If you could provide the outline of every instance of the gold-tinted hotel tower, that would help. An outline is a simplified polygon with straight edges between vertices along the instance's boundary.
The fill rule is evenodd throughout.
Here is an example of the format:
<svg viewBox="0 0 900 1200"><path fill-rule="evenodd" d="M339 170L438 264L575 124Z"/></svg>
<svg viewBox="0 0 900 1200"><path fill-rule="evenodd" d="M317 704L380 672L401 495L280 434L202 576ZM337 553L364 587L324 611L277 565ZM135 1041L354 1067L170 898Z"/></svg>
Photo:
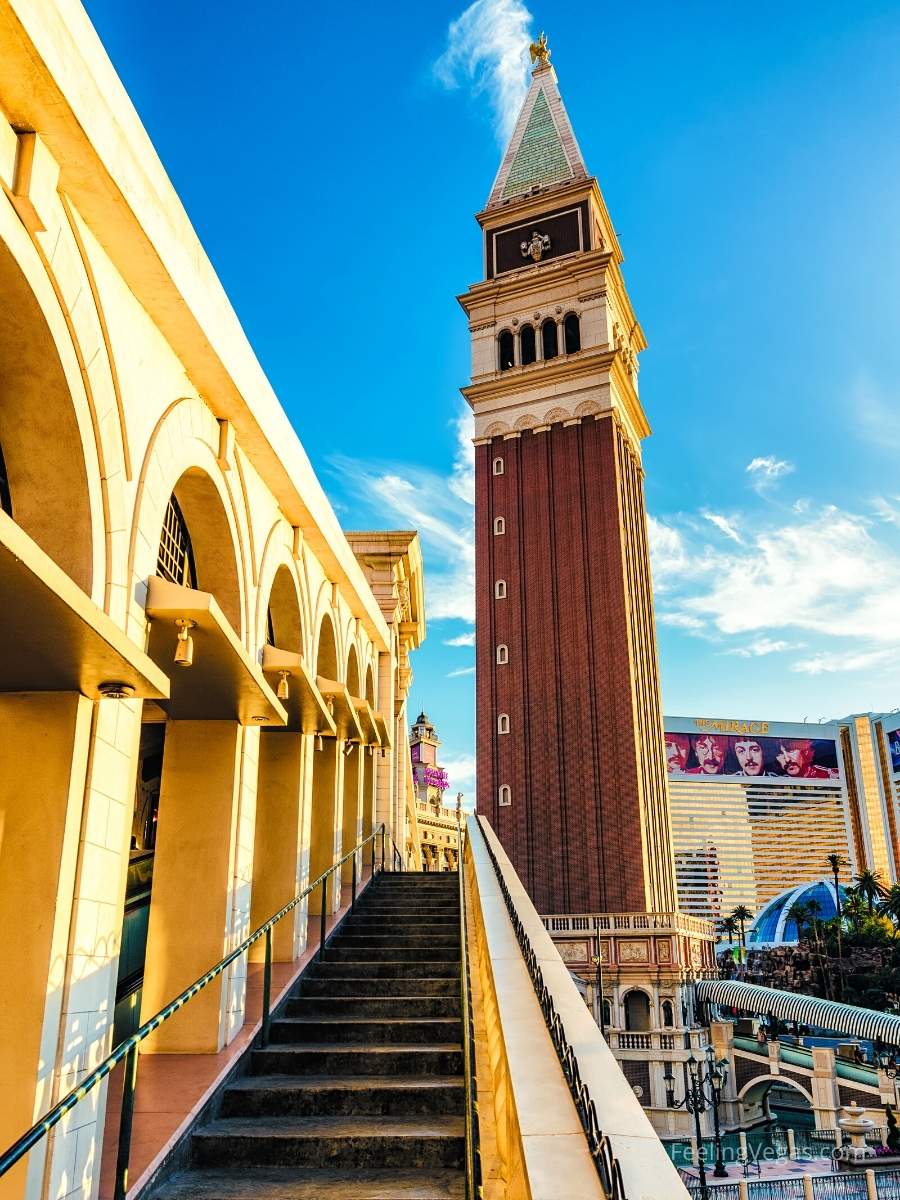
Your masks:
<svg viewBox="0 0 900 1200"><path fill-rule="evenodd" d="M478 810L487 814L541 913L671 911L676 908L640 443L650 430L638 397L638 353L646 346L621 275L622 254L596 180L588 173L563 105L544 44L531 48L537 62L529 91L479 223L483 229L485 278L460 297L472 335L472 382L463 392L474 412L476 453L477 720Z"/></svg>

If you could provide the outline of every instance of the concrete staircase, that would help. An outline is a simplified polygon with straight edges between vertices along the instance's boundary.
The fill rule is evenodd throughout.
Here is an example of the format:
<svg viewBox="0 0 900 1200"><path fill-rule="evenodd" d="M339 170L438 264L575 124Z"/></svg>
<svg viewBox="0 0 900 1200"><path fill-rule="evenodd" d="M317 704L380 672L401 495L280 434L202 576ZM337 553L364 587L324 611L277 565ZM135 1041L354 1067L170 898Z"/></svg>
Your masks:
<svg viewBox="0 0 900 1200"><path fill-rule="evenodd" d="M323 961L309 966L272 1029L269 1048L253 1051L250 1071L225 1089L218 1118L192 1134L191 1166L151 1194L163 1200L244 1200L454 1200L464 1197L465 1111L459 983L460 942L457 874L394 873L377 875L327 946Z"/></svg>

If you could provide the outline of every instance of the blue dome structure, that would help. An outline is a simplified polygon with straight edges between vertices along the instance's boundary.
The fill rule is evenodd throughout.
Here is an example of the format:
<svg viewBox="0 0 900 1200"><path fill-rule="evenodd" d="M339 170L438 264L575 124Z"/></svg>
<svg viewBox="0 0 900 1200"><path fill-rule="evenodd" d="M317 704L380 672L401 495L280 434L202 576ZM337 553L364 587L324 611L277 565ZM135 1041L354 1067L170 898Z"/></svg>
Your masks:
<svg viewBox="0 0 900 1200"><path fill-rule="evenodd" d="M799 938L796 922L787 915L795 903L807 904L814 900L818 905L817 917L824 921L835 917L838 911L833 880L824 878L789 888L770 901L760 910L746 935L747 946L768 946L797 943ZM846 888L840 887L842 906L846 896Z"/></svg>

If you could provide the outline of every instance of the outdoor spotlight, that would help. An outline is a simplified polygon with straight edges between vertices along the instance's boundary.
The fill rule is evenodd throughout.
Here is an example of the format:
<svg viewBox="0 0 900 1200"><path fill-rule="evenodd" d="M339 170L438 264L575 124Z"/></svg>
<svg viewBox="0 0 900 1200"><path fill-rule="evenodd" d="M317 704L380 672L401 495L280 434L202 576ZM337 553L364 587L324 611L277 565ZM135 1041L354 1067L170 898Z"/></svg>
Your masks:
<svg viewBox="0 0 900 1200"><path fill-rule="evenodd" d="M286 669L279 672L280 677L277 689L277 698L280 700L287 700L289 697L289 686L288 679L289 673Z"/></svg>
<svg viewBox="0 0 900 1200"><path fill-rule="evenodd" d="M344 743L343 751L344 755L349 757L349 755L353 752L354 746L353 742L348 741Z"/></svg>
<svg viewBox="0 0 900 1200"><path fill-rule="evenodd" d="M179 629L176 650L173 663L182 667L191 667L193 662L193 640L189 632L197 623L189 619L178 618L174 622Z"/></svg>
<svg viewBox="0 0 900 1200"><path fill-rule="evenodd" d="M135 693L135 688L127 683L109 681L99 684L98 691L102 699L124 699L133 697Z"/></svg>
<svg viewBox="0 0 900 1200"><path fill-rule="evenodd" d="M324 748L324 742L323 738L321 734L316 734L315 739L315 751L322 751Z"/></svg>

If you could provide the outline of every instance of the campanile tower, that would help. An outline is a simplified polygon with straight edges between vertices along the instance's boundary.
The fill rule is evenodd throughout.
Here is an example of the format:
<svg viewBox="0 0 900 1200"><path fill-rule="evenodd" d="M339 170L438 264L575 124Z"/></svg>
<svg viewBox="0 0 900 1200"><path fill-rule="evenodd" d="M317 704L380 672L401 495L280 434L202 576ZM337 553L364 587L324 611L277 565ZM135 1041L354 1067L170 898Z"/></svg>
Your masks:
<svg viewBox="0 0 900 1200"><path fill-rule="evenodd" d="M543 42L537 44L532 83L479 223L484 233L484 278L460 298L472 335L472 382L463 392L474 412L476 455L477 728L477 808L488 816L541 913L672 911L676 908L640 443L650 432L638 395L638 355L646 344L624 285L619 244L596 180L585 167Z"/></svg>

